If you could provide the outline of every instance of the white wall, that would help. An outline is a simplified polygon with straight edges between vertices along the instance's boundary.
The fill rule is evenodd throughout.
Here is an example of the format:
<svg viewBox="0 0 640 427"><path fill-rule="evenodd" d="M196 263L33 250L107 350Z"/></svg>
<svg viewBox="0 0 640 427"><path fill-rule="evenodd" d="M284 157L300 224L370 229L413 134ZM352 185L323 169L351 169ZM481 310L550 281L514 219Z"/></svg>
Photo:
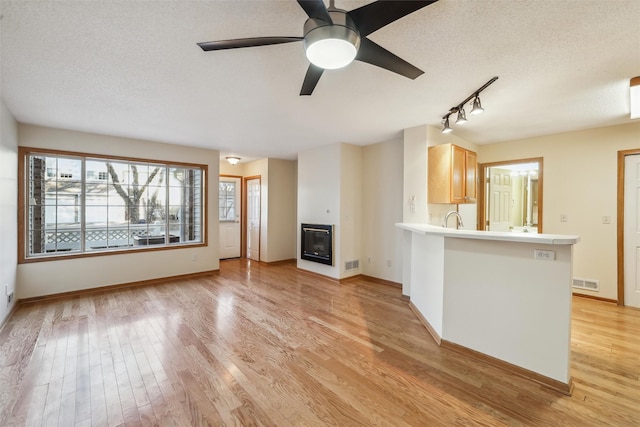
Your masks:
<svg viewBox="0 0 640 427"><path fill-rule="evenodd" d="M600 292L582 291L582 293L610 299L617 299L617 220L617 151L640 148L640 121L624 125L558 134L535 138L480 146L479 162L484 163L536 157L543 157L543 233L578 234L581 238L574 250L574 277L600 280ZM611 224L602 224L602 216L610 216ZM568 215L568 222L560 222L560 214Z"/></svg>
<svg viewBox="0 0 640 427"><path fill-rule="evenodd" d="M402 267L401 263L402 243L402 230L396 228L395 223L402 222L403 210L403 157L404 153L402 141L390 141L362 147L362 210L361 231L362 235L361 264L362 274L398 283L402 283Z"/></svg>
<svg viewBox="0 0 640 427"><path fill-rule="evenodd" d="M17 172L18 158L17 154L18 140L17 124L4 102L0 98L0 324L2 324L17 300L15 296L11 305L7 305L6 286L9 293L16 291L17 259L17 225L16 221L18 209L17 204Z"/></svg>
<svg viewBox="0 0 640 427"><path fill-rule="evenodd" d="M139 158L208 165L207 196L208 246L71 259L20 264L18 268L17 283L17 298L25 298L112 285L214 270L219 269L218 242L218 193L219 151L145 141L20 124L18 128L18 142L20 146Z"/></svg>
<svg viewBox="0 0 640 427"><path fill-rule="evenodd" d="M288 160L268 159L268 185L272 188L269 192L267 227L267 236L268 256L264 261L269 262L296 259L296 242L297 228L296 224L297 178L297 162Z"/></svg>
<svg viewBox="0 0 640 427"><path fill-rule="evenodd" d="M428 223L427 202L427 125L422 125L404 130L403 151L403 163L404 167L403 176L403 218L402 222L409 223Z"/></svg>
<svg viewBox="0 0 640 427"><path fill-rule="evenodd" d="M340 261L340 278L350 277L361 273L362 268L346 270L344 262L359 260L360 267L363 263L361 258L362 240L362 147L348 144L341 144L341 153L340 162L341 168L340 191L340 249L341 257L337 259Z"/></svg>
<svg viewBox="0 0 640 427"><path fill-rule="evenodd" d="M231 165L228 161L224 160L220 160L219 165L219 173L222 175L227 175L244 176L244 163L239 163L235 165Z"/></svg>

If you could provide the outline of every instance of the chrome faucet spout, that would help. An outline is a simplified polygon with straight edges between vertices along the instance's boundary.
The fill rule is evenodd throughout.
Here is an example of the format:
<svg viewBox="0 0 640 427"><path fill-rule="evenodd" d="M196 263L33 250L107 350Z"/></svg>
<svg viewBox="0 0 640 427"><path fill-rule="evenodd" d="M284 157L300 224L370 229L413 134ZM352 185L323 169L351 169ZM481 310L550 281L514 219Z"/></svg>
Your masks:
<svg viewBox="0 0 640 427"><path fill-rule="evenodd" d="M454 215L456 218L456 229L457 229L464 226L463 223L461 215L456 211L451 211L446 214L444 222L443 227L447 228L448 226L448 220L451 215Z"/></svg>

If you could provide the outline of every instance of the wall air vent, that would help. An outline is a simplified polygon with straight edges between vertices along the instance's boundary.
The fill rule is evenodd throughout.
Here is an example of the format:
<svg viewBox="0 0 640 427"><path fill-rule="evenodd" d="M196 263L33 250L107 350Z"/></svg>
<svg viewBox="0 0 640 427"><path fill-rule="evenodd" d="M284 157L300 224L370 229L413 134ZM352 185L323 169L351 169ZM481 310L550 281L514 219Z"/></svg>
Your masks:
<svg viewBox="0 0 640 427"><path fill-rule="evenodd" d="M349 270L359 269L359 260L355 260L351 261L346 261L345 264L345 271L351 271Z"/></svg>
<svg viewBox="0 0 640 427"><path fill-rule="evenodd" d="M573 288L588 290L595 291L599 291L599 281L597 280L591 279L573 278L573 282L572 284Z"/></svg>

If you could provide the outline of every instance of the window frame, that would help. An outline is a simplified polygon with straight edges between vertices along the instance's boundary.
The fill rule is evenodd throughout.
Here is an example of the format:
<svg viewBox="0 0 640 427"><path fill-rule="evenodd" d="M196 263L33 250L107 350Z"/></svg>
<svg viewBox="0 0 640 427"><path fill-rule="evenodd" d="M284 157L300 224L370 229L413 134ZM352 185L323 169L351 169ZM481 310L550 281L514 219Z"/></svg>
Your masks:
<svg viewBox="0 0 640 427"><path fill-rule="evenodd" d="M129 157L37 148L29 147L18 147L18 264L48 261L56 261L89 257L116 255L153 251L169 250L208 246L208 165L191 163ZM28 255L27 252L29 235L28 231L29 199L27 193L29 189L28 176L28 162L30 155L38 155L67 156L81 158L83 163L83 171L85 162L94 159L100 159L114 161L136 162L162 165L166 167L187 167L201 170L202 176L201 201L201 216L202 238L200 242L189 242L171 243L166 240L164 244L122 248L112 248L88 252L58 253ZM81 229L85 230L85 218L83 218ZM83 174L82 182L86 184L86 178Z"/></svg>

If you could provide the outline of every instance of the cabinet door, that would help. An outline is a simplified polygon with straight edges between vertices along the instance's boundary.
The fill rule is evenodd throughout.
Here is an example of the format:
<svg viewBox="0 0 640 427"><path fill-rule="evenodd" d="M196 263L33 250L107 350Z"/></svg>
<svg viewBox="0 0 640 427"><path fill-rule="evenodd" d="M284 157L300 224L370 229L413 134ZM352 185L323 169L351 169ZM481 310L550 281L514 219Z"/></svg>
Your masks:
<svg viewBox="0 0 640 427"><path fill-rule="evenodd" d="M466 165L466 155L467 151L457 146L452 145L451 160L451 186L450 188L451 194L450 198L452 203L465 203L466 192L465 181L467 178Z"/></svg>
<svg viewBox="0 0 640 427"><path fill-rule="evenodd" d="M477 156L475 152L470 151L466 151L466 181L465 198L465 202L469 203L471 202L475 202L477 197Z"/></svg>

